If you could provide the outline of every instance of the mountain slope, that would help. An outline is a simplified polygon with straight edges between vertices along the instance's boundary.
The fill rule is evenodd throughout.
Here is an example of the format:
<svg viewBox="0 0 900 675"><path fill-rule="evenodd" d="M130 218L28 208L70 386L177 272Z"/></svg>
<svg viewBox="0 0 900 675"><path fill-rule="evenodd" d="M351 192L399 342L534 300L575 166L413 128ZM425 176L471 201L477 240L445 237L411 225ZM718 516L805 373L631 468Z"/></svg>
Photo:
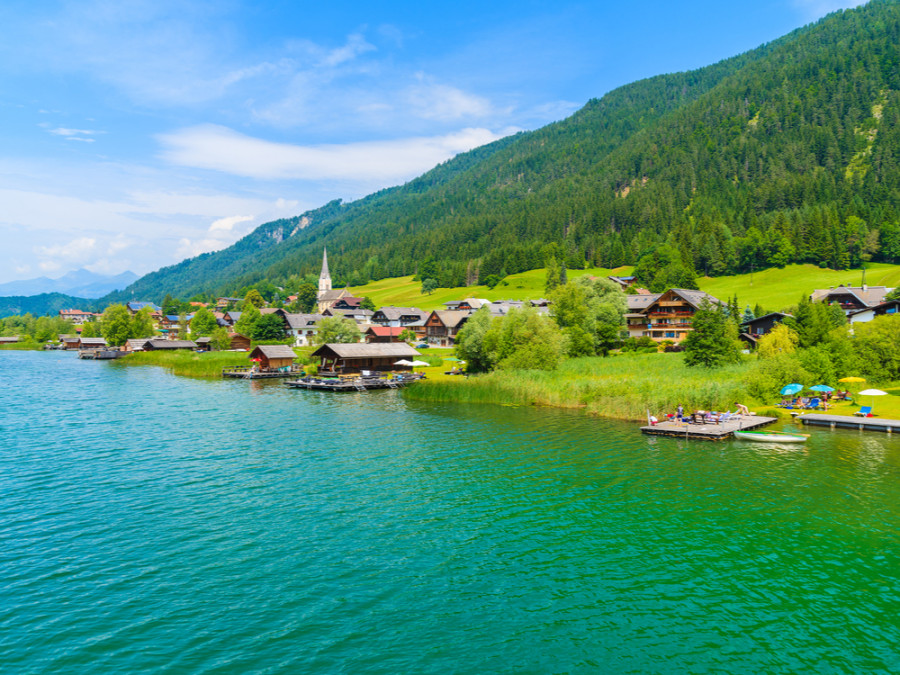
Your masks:
<svg viewBox="0 0 900 675"><path fill-rule="evenodd" d="M113 291L123 289L138 279L137 275L130 271L114 276L97 274L84 269L80 269L68 273L62 277L55 279L45 277L9 282L0 284L0 297L21 296L29 296L41 294L58 293L81 298L99 298Z"/></svg>
<svg viewBox="0 0 900 675"><path fill-rule="evenodd" d="M542 266L548 252L563 258L570 267L593 263L609 267L637 262L641 255L664 243L701 273L724 274L795 262L814 262L845 269L867 258L888 261L900 258L900 57L900 4L894 0L873 0L863 8L839 12L758 49L696 71L661 76L628 85L592 101L570 118L533 132L519 134L461 155L403 186L385 190L351 204L332 203L298 218L266 224L227 250L189 260L144 277L118 297L158 298L166 292L184 296L199 291L231 291L265 277L278 281L317 270L323 244L328 245L332 271L353 283L414 273L421 263L445 286L461 285L478 277Z"/></svg>

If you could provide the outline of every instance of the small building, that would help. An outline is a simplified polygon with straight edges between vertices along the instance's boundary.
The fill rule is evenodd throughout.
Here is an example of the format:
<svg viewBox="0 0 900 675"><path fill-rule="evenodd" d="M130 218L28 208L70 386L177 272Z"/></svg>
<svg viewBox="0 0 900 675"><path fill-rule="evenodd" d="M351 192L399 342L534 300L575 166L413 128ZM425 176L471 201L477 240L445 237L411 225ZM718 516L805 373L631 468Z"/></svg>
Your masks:
<svg viewBox="0 0 900 675"><path fill-rule="evenodd" d="M175 340L156 338L146 340L143 349L145 351L174 350L196 350L197 344L190 340Z"/></svg>
<svg viewBox="0 0 900 675"><path fill-rule="evenodd" d="M223 297L218 297L216 303L216 307L220 309L226 308L230 305L237 305L243 302L243 299L239 298Z"/></svg>
<svg viewBox="0 0 900 675"><path fill-rule="evenodd" d="M144 301L133 301L126 303L126 307L132 316L145 307L150 307L153 313L156 314L161 313L161 307L152 302Z"/></svg>
<svg viewBox="0 0 900 675"><path fill-rule="evenodd" d="M430 312L413 307L403 307L385 306L375 311L371 318L371 323L383 326L408 326L419 323L424 325L424 321L428 318Z"/></svg>
<svg viewBox="0 0 900 675"><path fill-rule="evenodd" d="M59 339L62 350L75 350L79 349L80 345L80 337L77 335L60 335Z"/></svg>
<svg viewBox="0 0 900 675"><path fill-rule="evenodd" d="M443 303L448 311L466 311L473 312L485 305L491 304L489 300L476 298L467 298L463 300L447 302Z"/></svg>
<svg viewBox="0 0 900 675"><path fill-rule="evenodd" d="M124 346L124 350L128 352L134 352L143 351L146 344L150 338L138 338L136 339L128 339Z"/></svg>
<svg viewBox="0 0 900 675"><path fill-rule="evenodd" d="M459 330L469 317L471 313L467 310L434 310L429 316L425 324L427 341L432 344L448 347L453 345Z"/></svg>
<svg viewBox="0 0 900 675"><path fill-rule="evenodd" d="M375 325L368 327L364 334L364 340L368 343L380 343L403 342L400 337L401 333L410 329L403 327L379 326Z"/></svg>
<svg viewBox="0 0 900 675"><path fill-rule="evenodd" d="M359 343L344 344L340 343L331 343L320 346L311 356L320 358L319 372L352 373L357 373L364 370L369 371L411 370L409 366L397 366L396 361L401 360L409 360L421 355L418 351L404 343L375 343L371 344Z"/></svg>
<svg viewBox="0 0 900 675"><path fill-rule="evenodd" d="M292 348L286 345L260 345L253 349L249 356L250 360L258 362L261 369L266 370L290 369L294 361L297 357Z"/></svg>
<svg viewBox="0 0 900 675"><path fill-rule="evenodd" d="M83 350L103 349L107 347L107 343L105 339L101 337L96 337L92 338L79 338L79 340L77 348Z"/></svg>
<svg viewBox="0 0 900 675"><path fill-rule="evenodd" d="M0 337L0 345L15 344L19 342L20 338L17 336L9 336L7 337Z"/></svg>
<svg viewBox="0 0 900 675"><path fill-rule="evenodd" d="M317 325L325 315L319 314L287 313L285 317L288 326L286 330L287 335L293 339L295 346L305 346L311 344L318 330Z"/></svg>
<svg viewBox="0 0 900 675"><path fill-rule="evenodd" d="M250 338L244 335L237 333L229 333L230 343L230 349L235 350L250 351L252 342Z"/></svg>
<svg viewBox="0 0 900 675"><path fill-rule="evenodd" d="M197 350L207 352L212 350L212 337L207 336L195 338L195 342L197 346Z"/></svg>
<svg viewBox="0 0 900 675"><path fill-rule="evenodd" d="M872 307L856 310L851 312L847 315L851 324L867 322L872 320L877 316L897 314L900 310L900 300L888 300Z"/></svg>
<svg viewBox="0 0 900 675"><path fill-rule="evenodd" d="M784 318L791 317L793 315L779 312L773 312L741 324L741 334L738 336L751 347L755 347L759 338L768 333L777 325L783 322Z"/></svg>

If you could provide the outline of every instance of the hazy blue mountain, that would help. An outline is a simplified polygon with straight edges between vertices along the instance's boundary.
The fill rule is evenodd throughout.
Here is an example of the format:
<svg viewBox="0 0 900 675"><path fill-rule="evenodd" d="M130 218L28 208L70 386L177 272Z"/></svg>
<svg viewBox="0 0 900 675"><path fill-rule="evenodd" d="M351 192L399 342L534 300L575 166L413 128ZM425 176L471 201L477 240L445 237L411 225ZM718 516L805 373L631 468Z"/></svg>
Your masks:
<svg viewBox="0 0 900 675"><path fill-rule="evenodd" d="M57 293L80 298L99 298L112 292L123 289L138 279L137 275L129 271L114 276L97 274L84 269L80 269L68 273L56 279L45 277L15 281L0 284L0 297L22 297L42 294Z"/></svg>

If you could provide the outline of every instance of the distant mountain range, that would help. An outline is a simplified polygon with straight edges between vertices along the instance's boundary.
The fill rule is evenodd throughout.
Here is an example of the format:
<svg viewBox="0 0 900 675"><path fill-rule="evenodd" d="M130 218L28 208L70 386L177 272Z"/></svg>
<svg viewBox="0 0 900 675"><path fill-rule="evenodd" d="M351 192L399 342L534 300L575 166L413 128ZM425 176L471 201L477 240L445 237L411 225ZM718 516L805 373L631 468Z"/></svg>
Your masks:
<svg viewBox="0 0 900 675"><path fill-rule="evenodd" d="M100 298L112 292L123 289L138 279L137 275L129 271L114 276L97 274L84 269L80 269L68 273L60 278L52 279L45 277L15 281L0 284L0 297L17 297L56 293L81 298L95 299Z"/></svg>

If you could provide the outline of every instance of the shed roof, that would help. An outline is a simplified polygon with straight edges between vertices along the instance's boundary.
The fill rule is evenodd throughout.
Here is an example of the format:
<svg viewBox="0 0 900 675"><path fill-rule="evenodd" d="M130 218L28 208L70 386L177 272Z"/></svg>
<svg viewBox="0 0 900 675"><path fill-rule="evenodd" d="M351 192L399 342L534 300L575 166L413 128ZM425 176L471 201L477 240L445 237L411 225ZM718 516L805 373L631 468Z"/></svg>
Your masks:
<svg viewBox="0 0 900 675"><path fill-rule="evenodd" d="M404 316L418 316L422 319L426 318L431 313L415 307L404 307L384 306L377 310L375 314L381 314L388 320L397 320Z"/></svg>
<svg viewBox="0 0 900 675"><path fill-rule="evenodd" d="M84 345L97 346L106 346L107 344L106 340L101 337L97 337L91 338L90 336L86 338L80 338L80 342Z"/></svg>
<svg viewBox="0 0 900 675"><path fill-rule="evenodd" d="M311 326L314 326L326 316L322 314L286 313L285 317L291 329L296 329L307 328Z"/></svg>
<svg viewBox="0 0 900 675"><path fill-rule="evenodd" d="M419 352L405 343L331 343L323 345L313 352L312 356L320 356L332 354L340 358L363 358L421 356Z"/></svg>
<svg viewBox="0 0 900 675"><path fill-rule="evenodd" d="M454 328L466 321L471 314L465 310L435 310L434 313L440 320L443 325L448 328Z"/></svg>
<svg viewBox="0 0 900 675"><path fill-rule="evenodd" d="M251 358L258 354L262 354L269 359L283 359L285 358L294 359L298 357L291 347L284 345L258 345L250 354Z"/></svg>
<svg viewBox="0 0 900 675"><path fill-rule="evenodd" d="M195 349L197 346L195 342L188 340L151 339L146 342L154 349Z"/></svg>

